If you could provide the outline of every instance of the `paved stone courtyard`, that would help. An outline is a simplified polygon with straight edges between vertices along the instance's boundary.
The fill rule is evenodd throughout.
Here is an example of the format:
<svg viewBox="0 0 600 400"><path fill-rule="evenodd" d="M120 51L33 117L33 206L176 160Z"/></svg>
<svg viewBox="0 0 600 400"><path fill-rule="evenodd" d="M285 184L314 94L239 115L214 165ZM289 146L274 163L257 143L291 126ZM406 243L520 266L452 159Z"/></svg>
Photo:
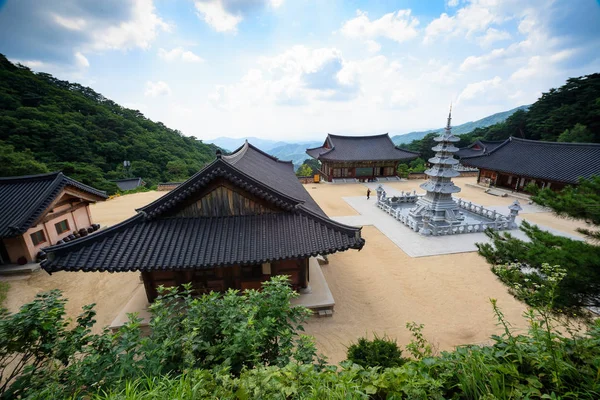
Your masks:
<svg viewBox="0 0 600 400"><path fill-rule="evenodd" d="M457 235L425 237L417 233L393 218L382 210L375 206L376 202L375 188L380 184L377 183L369 183L364 185L372 190L371 200L367 200L365 196L341 197L344 201L360 214L358 215L332 217L335 221L354 226L361 226L370 225L375 226L379 230L410 257L420 257L477 251L475 243L488 242L489 240L484 233L473 233ZM548 210L534 204L530 205L521 200L522 214L548 212ZM564 236L581 241L579 237L547 227L538 225L543 229L555 234ZM504 205L493 205L485 207L503 214L509 214L508 206ZM389 197L400 195L400 191L384 184L382 185ZM517 229L508 232L515 237L526 240L525 234ZM523 219L518 217L516 222L520 224Z"/></svg>

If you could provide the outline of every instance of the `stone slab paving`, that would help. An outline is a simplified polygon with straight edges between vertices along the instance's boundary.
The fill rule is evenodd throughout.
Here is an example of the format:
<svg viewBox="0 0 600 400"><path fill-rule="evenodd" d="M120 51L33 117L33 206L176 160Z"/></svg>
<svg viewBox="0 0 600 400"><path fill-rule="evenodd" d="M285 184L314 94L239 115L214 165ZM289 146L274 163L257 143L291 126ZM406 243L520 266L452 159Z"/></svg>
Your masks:
<svg viewBox="0 0 600 400"><path fill-rule="evenodd" d="M380 209L375 205L376 195L369 200L364 196L359 197L344 197L342 198L361 215L352 216L330 217L334 220L353 226L373 225L377 228L409 256L414 257L420 257L477 251L475 243L490 242L485 233L474 233L443 236L432 236L426 237L415 232ZM568 237L572 239L581 240L579 237L542 226L539 227L557 235ZM516 238L527 240L526 235L521 231L516 229L508 231ZM507 209L507 206L498 206L498 210ZM521 218L517 218L517 224L521 222ZM386 193L391 194L391 190Z"/></svg>

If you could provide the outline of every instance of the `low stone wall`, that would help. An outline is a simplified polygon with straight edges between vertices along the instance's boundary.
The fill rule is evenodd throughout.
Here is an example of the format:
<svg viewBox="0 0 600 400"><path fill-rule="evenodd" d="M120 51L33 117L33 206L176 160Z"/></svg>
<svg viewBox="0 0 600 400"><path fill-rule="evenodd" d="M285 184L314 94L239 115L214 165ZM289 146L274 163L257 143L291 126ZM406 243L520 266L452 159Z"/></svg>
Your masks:
<svg viewBox="0 0 600 400"><path fill-rule="evenodd" d="M460 177L477 177L478 175L478 171L459 171L460 173Z"/></svg>
<svg viewBox="0 0 600 400"><path fill-rule="evenodd" d="M428 176L424 173L409 173L408 178L409 179L428 179ZM460 175L460 177L477 177L478 175L478 171L459 171Z"/></svg>
<svg viewBox="0 0 600 400"><path fill-rule="evenodd" d="M312 176L299 176L298 179L302 184L307 184L314 183L314 177Z"/></svg>
<svg viewBox="0 0 600 400"><path fill-rule="evenodd" d="M157 186L157 191L169 191L174 189L178 187L183 182L170 182L166 183L159 183Z"/></svg>
<svg viewBox="0 0 600 400"><path fill-rule="evenodd" d="M426 179L429 177L424 173L409 173L408 175L408 179Z"/></svg>

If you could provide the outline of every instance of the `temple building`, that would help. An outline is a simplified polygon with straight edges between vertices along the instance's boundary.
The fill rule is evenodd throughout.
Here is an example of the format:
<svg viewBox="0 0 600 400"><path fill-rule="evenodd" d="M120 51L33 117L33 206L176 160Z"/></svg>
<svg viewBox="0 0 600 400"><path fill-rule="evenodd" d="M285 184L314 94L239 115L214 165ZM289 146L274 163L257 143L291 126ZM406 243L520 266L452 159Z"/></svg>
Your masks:
<svg viewBox="0 0 600 400"><path fill-rule="evenodd" d="M307 154L321 162L320 175L323 180L330 182L349 179L361 181L367 181L397 179L397 168L399 163L409 161L419 157L418 153L396 148L388 134L369 136L345 136L328 134L323 146L306 150Z"/></svg>
<svg viewBox="0 0 600 400"><path fill-rule="evenodd" d="M127 178L116 180L111 181L114 182L121 191L125 191L134 190L138 188L138 187L142 187L146 185L146 181L145 183L142 178L138 177L136 178Z"/></svg>
<svg viewBox="0 0 600 400"><path fill-rule="evenodd" d="M106 193L76 181L58 172L46 174L0 178L0 264L23 264L35 261L41 249L82 235L87 235L88 230L95 230L89 208L90 204L107 199Z"/></svg>
<svg viewBox="0 0 600 400"><path fill-rule="evenodd" d="M50 273L57 271L141 271L147 301L156 299L158 285L170 286L191 283L196 294L233 289L259 289L262 282L277 274L289 275L292 286L300 291L310 290L311 275L309 265L315 257L349 249L361 249L365 242L361 237L361 229L344 225L329 219L296 178L292 163L279 160L246 143L227 157L218 152L216 160L161 198L137 210L138 214L114 226L74 242L46 249L47 257L41 267Z"/></svg>
<svg viewBox="0 0 600 400"><path fill-rule="evenodd" d="M480 185L504 188L516 191L522 191L530 182L542 188L550 188L557 191L568 185L576 185L580 177L588 179L595 175L600 175L600 144L582 143L547 142L522 139L511 137L499 145L486 148L481 154L471 155L462 155L461 160L462 165L478 168L479 172L477 181Z"/></svg>
<svg viewBox="0 0 600 400"><path fill-rule="evenodd" d="M503 139L499 141L493 141L477 140L468 146L463 148L459 148L454 154L458 159L477 156L482 155L493 150L500 145L504 143Z"/></svg>

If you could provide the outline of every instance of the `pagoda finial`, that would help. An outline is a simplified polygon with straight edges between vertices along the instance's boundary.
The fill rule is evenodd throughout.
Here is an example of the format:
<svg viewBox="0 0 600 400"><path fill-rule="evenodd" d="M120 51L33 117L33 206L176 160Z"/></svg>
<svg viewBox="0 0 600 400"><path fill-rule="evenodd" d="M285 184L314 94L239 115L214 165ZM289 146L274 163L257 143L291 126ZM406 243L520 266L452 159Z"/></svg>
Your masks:
<svg viewBox="0 0 600 400"><path fill-rule="evenodd" d="M451 127L451 118L452 106L452 102L450 105L449 117L448 115L447 125L446 129L450 129Z"/></svg>

